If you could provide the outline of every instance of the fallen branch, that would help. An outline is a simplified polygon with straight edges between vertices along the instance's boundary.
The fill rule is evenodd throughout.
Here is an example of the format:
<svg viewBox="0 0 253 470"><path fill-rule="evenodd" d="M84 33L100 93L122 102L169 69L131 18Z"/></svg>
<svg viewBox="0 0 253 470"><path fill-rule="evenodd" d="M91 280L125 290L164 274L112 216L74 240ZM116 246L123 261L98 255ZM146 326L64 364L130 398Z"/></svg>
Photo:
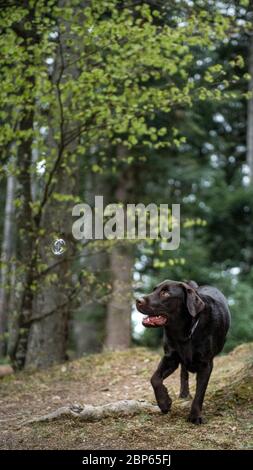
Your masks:
<svg viewBox="0 0 253 470"><path fill-rule="evenodd" d="M72 417L87 421L100 420L107 417L130 416L143 412L154 413L160 412L159 411L158 407L151 404L145 401L133 400L123 400L108 404L96 406L90 405L73 405L62 407L48 414L25 421L21 424L24 425L31 424L37 422L51 421L60 417Z"/></svg>

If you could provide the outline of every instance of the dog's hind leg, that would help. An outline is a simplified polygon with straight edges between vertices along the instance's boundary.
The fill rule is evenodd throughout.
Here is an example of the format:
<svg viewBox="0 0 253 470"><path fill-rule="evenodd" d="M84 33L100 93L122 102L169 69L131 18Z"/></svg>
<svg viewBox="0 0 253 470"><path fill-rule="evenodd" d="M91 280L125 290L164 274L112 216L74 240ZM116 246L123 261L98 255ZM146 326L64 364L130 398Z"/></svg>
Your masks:
<svg viewBox="0 0 253 470"><path fill-rule="evenodd" d="M197 372L197 380L196 391L194 399L192 403L190 414L187 420L195 424L202 424L202 415L201 417L203 403L206 390L212 370L213 366L213 361L210 361Z"/></svg>

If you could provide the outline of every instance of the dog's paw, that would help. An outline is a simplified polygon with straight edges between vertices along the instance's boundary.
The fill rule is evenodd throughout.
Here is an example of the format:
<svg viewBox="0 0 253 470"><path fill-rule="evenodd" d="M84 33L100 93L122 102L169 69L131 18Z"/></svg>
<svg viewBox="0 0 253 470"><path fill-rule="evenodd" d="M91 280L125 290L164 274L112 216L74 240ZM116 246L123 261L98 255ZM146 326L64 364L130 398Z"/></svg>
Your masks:
<svg viewBox="0 0 253 470"><path fill-rule="evenodd" d="M172 401L165 387L164 387L163 391L162 396L160 396L158 401L158 405L160 409L163 414L167 414L171 409Z"/></svg>
<svg viewBox="0 0 253 470"><path fill-rule="evenodd" d="M169 412L171 409L171 400L162 400L158 405L162 413L165 414L169 413Z"/></svg>
<svg viewBox="0 0 253 470"><path fill-rule="evenodd" d="M171 403L159 403L159 407L162 413L164 414L168 414L170 412L171 408Z"/></svg>
<svg viewBox="0 0 253 470"><path fill-rule="evenodd" d="M202 416L191 414L190 414L187 419L187 421L193 424L198 425L203 424L203 420Z"/></svg>

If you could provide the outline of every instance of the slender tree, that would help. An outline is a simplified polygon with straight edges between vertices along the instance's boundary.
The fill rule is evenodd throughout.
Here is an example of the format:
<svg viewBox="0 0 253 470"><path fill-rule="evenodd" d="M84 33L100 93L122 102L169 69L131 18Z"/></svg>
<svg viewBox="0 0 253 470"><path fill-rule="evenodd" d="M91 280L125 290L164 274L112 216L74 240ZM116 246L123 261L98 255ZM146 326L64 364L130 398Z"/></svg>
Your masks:
<svg viewBox="0 0 253 470"><path fill-rule="evenodd" d="M251 183L253 183L253 97L251 96L248 101L247 124L247 161L249 168L249 172ZM249 34L249 72L250 76L249 87L249 91L252 95L253 91L253 34Z"/></svg>
<svg viewBox="0 0 253 470"><path fill-rule="evenodd" d="M5 356L7 342L5 336L8 330L8 316L9 312L10 290L11 263L11 259L14 254L14 238L15 228L14 217L15 211L14 206L16 179L12 173L8 173L7 177L5 206L4 217L4 223L3 238L1 254L0 295L0 356Z"/></svg>

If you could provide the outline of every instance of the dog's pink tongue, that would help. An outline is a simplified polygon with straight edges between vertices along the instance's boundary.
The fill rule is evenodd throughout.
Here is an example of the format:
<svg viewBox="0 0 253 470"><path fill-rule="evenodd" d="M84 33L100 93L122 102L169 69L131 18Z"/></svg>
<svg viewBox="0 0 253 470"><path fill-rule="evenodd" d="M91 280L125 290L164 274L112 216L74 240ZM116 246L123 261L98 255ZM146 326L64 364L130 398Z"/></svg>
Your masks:
<svg viewBox="0 0 253 470"><path fill-rule="evenodd" d="M144 318L142 322L143 326L148 327L157 327L166 325L167 319L165 316L161 315L158 315L156 316L148 316Z"/></svg>

